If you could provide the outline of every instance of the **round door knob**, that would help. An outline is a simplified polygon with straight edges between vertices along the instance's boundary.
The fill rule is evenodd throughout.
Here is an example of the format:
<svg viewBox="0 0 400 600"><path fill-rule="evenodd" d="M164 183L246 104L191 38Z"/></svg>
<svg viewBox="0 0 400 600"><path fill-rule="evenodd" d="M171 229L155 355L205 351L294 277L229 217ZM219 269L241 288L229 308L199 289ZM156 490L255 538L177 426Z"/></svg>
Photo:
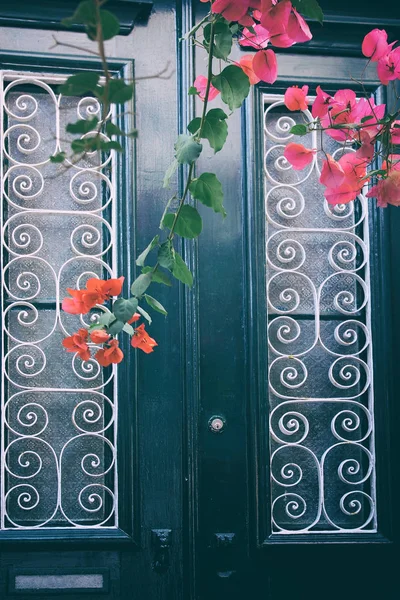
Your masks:
<svg viewBox="0 0 400 600"><path fill-rule="evenodd" d="M208 424L209 426L210 431L214 433L220 433L224 430L226 423L224 418L220 416L212 416L209 420Z"/></svg>

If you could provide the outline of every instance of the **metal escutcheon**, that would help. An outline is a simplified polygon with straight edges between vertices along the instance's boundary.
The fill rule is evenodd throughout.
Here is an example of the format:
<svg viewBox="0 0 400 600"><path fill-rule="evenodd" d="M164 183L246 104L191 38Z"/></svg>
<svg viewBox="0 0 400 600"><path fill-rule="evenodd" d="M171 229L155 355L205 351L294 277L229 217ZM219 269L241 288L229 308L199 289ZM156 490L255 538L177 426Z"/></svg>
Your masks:
<svg viewBox="0 0 400 600"><path fill-rule="evenodd" d="M208 424L210 431L214 433L220 433L224 430L226 423L225 419L221 416L215 416L217 415L210 417Z"/></svg>

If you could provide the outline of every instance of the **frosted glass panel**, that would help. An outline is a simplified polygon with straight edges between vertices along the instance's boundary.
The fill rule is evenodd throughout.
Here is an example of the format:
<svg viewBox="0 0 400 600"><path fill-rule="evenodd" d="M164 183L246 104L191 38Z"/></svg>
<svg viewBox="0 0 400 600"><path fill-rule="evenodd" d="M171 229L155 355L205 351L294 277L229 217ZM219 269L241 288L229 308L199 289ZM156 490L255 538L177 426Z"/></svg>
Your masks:
<svg viewBox="0 0 400 600"><path fill-rule="evenodd" d="M100 106L95 98L63 98L58 94L51 75L40 79L12 72L2 73L1 113L2 117L2 246L2 333L4 370L2 374L1 469L1 528L115 527L117 523L116 478L116 384L113 370L103 370L94 359L84 362L64 350L61 344L63 338L96 319L106 307L101 307L82 317L69 315L59 309L67 288L83 287L88 278L115 275L115 235L113 154L93 153L61 165L50 163L49 156L62 150L69 152L70 135L65 133L65 124L100 115Z"/></svg>
<svg viewBox="0 0 400 600"><path fill-rule="evenodd" d="M320 171L319 156L304 171L294 171L282 154L290 141L302 142L307 148L320 148L321 138L314 132L299 139L289 133L293 125L304 122L304 114L287 111L280 96L265 96L264 101L264 154L269 364L269 424L271 499L271 529L276 534L369 532L376 531L373 410L370 317L369 257L366 198L362 195L353 203L331 207L324 200L323 187L319 182ZM353 152L352 148L342 148L326 135L322 139L324 151L337 156L342 152Z"/></svg>

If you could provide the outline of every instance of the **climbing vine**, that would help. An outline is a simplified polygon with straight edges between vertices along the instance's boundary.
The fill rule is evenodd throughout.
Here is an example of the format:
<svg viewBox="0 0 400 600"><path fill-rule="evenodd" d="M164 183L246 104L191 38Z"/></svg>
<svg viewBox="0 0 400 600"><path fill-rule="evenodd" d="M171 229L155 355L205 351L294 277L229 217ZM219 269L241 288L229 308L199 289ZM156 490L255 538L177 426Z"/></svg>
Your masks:
<svg viewBox="0 0 400 600"><path fill-rule="evenodd" d="M193 43L207 54L207 70L196 78L188 92L203 101L201 113L192 120L176 140L173 160L165 176L164 186L168 187L175 171L182 165L187 165L184 193L174 192L162 213L158 232L135 261L141 272L132 284L129 297L121 297L124 278L106 280L88 279L85 289L68 289L69 296L62 302L62 308L69 313L86 314L96 306L111 302L110 309L87 329L83 328L63 341L65 348L87 361L90 357L90 343L101 345L94 356L102 366L121 362L123 355L116 336L123 332L131 337L131 345L149 354L158 343L147 333L144 323L135 325L141 317L151 323L151 317L143 306L166 315L167 311L148 291L153 282L171 286L171 277L191 287L194 278L177 250L176 238L196 239L202 232L202 218L190 199L211 208L221 218L226 217L222 185L214 172L198 172L197 163L206 143L217 153L222 150L228 135L229 115L243 104L252 86L262 81L272 85L278 77L278 60L272 47L283 48L310 41L312 35L304 17L322 22L323 15L317 0L203 0L209 4L210 11L185 37L182 43ZM400 143L400 110L394 82L400 78L400 47L394 48L395 42L388 43L386 31L375 29L364 38L361 51L371 61L376 62L378 76L383 85L393 85L394 106L377 105L367 94L358 98L353 90L340 90L332 97L319 87L312 108L312 120L295 125L290 132L300 137L314 130L325 133L342 144L343 154L337 161L321 147L324 158L320 181L325 187L325 196L329 204L342 204L353 201L369 181L376 183L366 196L378 198L378 206L400 205L400 155L395 154L395 146ZM71 143L71 157L63 151L51 157L52 162L78 161L88 152L122 152L121 136L136 137L137 131L123 131L113 122L111 107L122 106L133 97L135 83L113 78L108 66L104 43L119 33L119 20L103 6L107 0L83 0L70 18L64 20L64 25L83 24L88 38L97 44L97 55L102 64L103 75L93 72L77 73L68 78L60 88L62 94L71 96L92 94L101 102L101 116L68 124L67 132L83 136ZM296 169L302 169L315 159L316 149L307 149L300 143L289 143L283 156ZM289 111L305 110L309 107L308 88L292 86L285 92L285 105ZM252 53L243 55L237 63L230 57L234 44L252 48ZM208 107L218 95L227 109Z"/></svg>

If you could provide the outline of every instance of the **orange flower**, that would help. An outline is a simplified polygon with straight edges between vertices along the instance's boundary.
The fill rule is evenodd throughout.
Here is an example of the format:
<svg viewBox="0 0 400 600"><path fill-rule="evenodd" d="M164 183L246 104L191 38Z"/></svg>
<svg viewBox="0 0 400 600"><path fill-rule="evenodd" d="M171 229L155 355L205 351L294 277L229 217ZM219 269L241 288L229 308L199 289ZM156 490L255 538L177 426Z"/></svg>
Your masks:
<svg viewBox="0 0 400 600"><path fill-rule="evenodd" d="M134 314L131 318L131 319L127 321L128 324L132 324L132 323L137 321L139 320L141 316L140 313L134 313Z"/></svg>
<svg viewBox="0 0 400 600"><path fill-rule="evenodd" d="M72 352L77 353L82 360L90 360L90 351L87 344L88 335L88 331L83 328L78 330L78 332L69 337L65 338L62 342L62 345L66 348L67 352Z"/></svg>
<svg viewBox="0 0 400 600"><path fill-rule="evenodd" d="M107 347L98 351L95 355L96 359L101 366L106 367L113 363L116 364L120 363L123 359L124 356L122 351L118 347L119 344L117 340L112 340Z"/></svg>
<svg viewBox="0 0 400 600"><path fill-rule="evenodd" d="M99 330L95 330L90 333L90 338L93 343L98 343L102 344L106 342L110 339L110 335L103 329L97 329Z"/></svg>
<svg viewBox="0 0 400 600"><path fill-rule="evenodd" d="M81 290L67 289L72 298L65 298L62 303L62 308L67 312L73 314L87 314L92 308L98 304L102 304L113 296L117 296L121 293L124 277L116 279L103 280L95 278L91 278L87 281L85 289Z"/></svg>
<svg viewBox="0 0 400 600"><path fill-rule="evenodd" d="M145 325L141 324L136 330L135 328L134 334L131 339L131 345L135 348L140 349L146 353L150 353L153 352L153 348L158 345L154 339L149 336L145 329Z"/></svg>

